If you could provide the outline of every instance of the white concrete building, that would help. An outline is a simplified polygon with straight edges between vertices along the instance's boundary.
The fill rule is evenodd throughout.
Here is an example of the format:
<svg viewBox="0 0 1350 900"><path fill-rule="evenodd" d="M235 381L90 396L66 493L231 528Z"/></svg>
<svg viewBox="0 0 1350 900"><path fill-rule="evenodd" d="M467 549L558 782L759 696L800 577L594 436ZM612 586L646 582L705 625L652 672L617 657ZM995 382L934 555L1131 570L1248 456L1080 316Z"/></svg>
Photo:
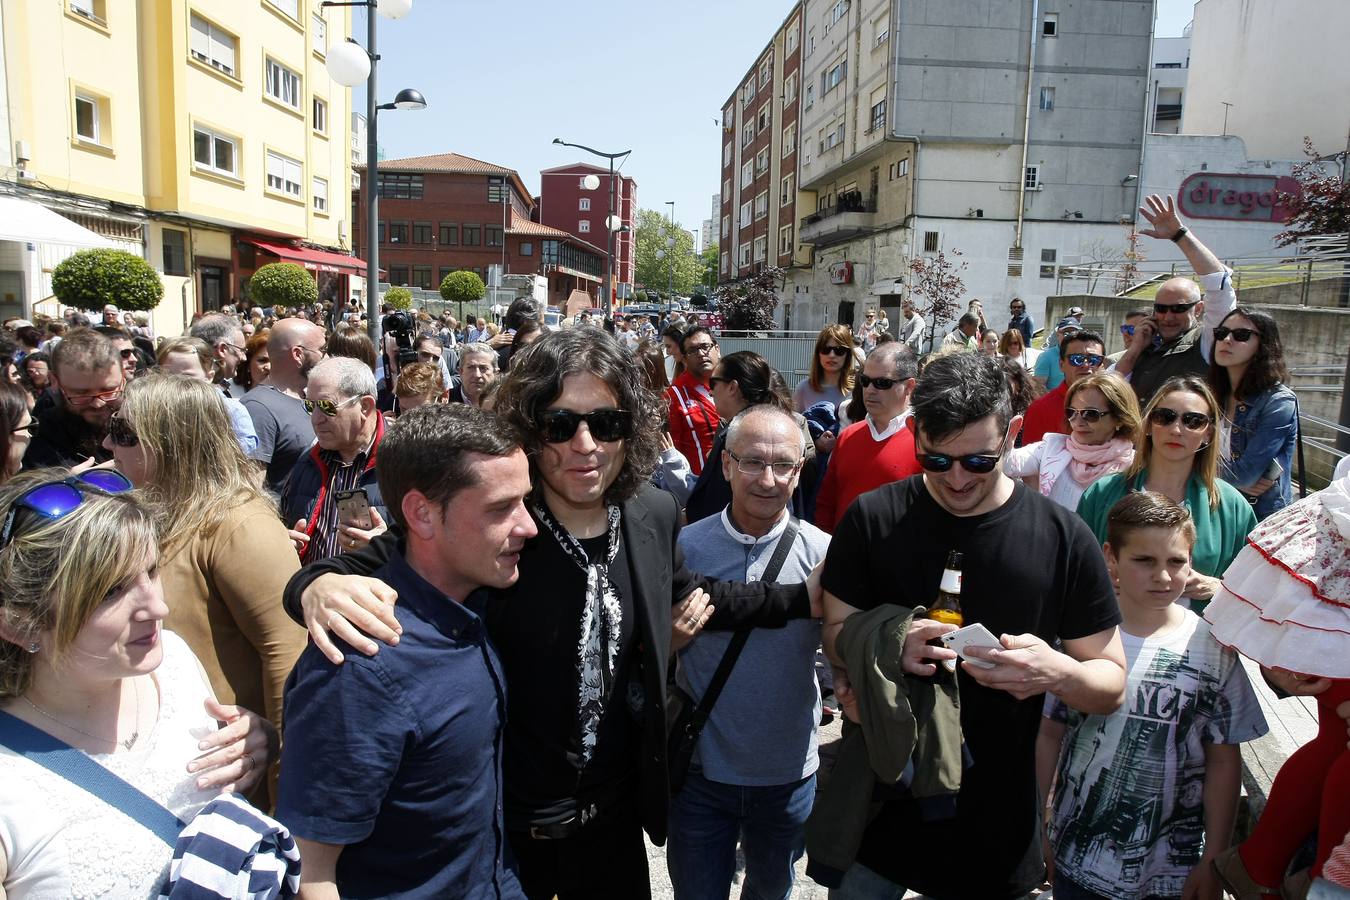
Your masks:
<svg viewBox="0 0 1350 900"><path fill-rule="evenodd" d="M1189 73L1191 33L1192 25L1187 25L1182 37L1156 37L1153 43L1152 88L1153 100L1150 132L1176 135L1180 130L1186 87Z"/></svg>

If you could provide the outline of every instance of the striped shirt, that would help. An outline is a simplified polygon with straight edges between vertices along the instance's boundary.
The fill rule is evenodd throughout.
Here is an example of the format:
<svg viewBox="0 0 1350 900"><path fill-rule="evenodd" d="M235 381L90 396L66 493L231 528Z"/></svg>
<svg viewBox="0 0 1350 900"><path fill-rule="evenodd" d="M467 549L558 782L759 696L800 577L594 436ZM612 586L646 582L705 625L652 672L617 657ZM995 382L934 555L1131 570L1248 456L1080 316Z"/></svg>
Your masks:
<svg viewBox="0 0 1350 900"><path fill-rule="evenodd" d="M319 450L319 458L327 473L326 483L320 493L318 504L312 513L314 521L309 542L302 556L302 562L307 563L336 556L340 551L339 516L335 497L338 492L352 490L359 486L359 482L367 467L367 460L376 440L373 436L371 443L354 457L350 463L345 463L338 451Z"/></svg>

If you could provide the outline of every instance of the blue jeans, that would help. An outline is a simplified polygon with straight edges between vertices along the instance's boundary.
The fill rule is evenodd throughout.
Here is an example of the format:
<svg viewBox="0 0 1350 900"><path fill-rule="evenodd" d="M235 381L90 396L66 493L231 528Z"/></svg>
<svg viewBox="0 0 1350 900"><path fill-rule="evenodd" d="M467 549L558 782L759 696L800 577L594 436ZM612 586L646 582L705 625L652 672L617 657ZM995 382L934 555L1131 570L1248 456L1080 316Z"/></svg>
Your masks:
<svg viewBox="0 0 1350 900"><path fill-rule="evenodd" d="M794 880L794 865L805 849L805 824L814 803L815 774L793 784L766 786L740 786L711 781L691 770L681 791L672 799L666 860L676 900L726 900L736 868L736 845L739 836L747 865L741 896L744 900L788 900Z"/></svg>

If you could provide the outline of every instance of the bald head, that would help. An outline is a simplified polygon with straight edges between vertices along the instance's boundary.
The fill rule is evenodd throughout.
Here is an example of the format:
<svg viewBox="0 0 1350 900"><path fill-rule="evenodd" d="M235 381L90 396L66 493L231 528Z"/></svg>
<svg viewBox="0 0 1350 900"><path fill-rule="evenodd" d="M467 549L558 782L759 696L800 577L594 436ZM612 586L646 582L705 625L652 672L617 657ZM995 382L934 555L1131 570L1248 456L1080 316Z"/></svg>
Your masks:
<svg viewBox="0 0 1350 900"><path fill-rule="evenodd" d="M1163 283L1159 288L1155 296L1155 309L1154 318L1157 323L1159 335L1165 340L1172 340L1192 327L1195 315L1201 310L1196 305L1202 300L1202 293L1198 284L1190 278L1182 277L1174 277ZM1167 311L1157 311L1157 307L1167 306L1174 307L1183 305L1191 307L1181 312Z"/></svg>
<svg viewBox="0 0 1350 900"><path fill-rule="evenodd" d="M311 368L323 358L325 338L323 329L311 322L297 318L287 318L279 321L271 328L267 343L271 366L269 382L278 387L301 388Z"/></svg>

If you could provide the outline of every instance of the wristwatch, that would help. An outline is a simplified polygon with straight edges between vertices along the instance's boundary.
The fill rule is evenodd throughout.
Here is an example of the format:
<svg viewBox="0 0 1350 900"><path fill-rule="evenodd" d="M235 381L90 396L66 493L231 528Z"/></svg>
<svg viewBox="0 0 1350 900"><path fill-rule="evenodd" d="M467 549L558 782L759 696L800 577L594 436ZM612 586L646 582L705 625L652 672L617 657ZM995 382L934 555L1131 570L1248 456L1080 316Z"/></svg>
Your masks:
<svg viewBox="0 0 1350 900"><path fill-rule="evenodd" d="M1183 226L1169 239L1174 243L1178 243L1189 233L1189 229Z"/></svg>

